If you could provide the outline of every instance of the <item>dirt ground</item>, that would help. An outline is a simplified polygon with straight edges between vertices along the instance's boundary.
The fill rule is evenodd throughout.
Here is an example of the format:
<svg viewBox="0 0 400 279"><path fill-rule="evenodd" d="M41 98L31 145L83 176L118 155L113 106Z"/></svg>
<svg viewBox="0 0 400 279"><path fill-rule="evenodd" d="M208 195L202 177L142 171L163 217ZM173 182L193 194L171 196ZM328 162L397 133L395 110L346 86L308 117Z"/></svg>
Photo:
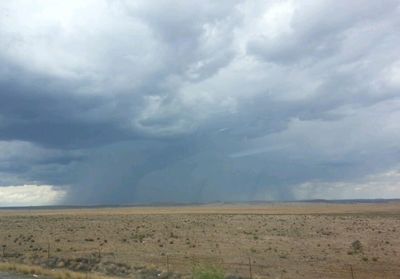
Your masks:
<svg viewBox="0 0 400 279"><path fill-rule="evenodd" d="M44 260L53 264L49 267L88 271L95 271L113 275L135 277L133 270L157 270L168 276L168 271L188 275L195 266L213 265L224 269L229 274L243 277L264 278L400 278L400 203L392 203L359 204L289 203L285 204L221 205L169 207L147 207L49 210L0 210L0 258L4 261L15 261L33 264L42 264ZM155 277L160 277L160 273L155 273Z"/></svg>

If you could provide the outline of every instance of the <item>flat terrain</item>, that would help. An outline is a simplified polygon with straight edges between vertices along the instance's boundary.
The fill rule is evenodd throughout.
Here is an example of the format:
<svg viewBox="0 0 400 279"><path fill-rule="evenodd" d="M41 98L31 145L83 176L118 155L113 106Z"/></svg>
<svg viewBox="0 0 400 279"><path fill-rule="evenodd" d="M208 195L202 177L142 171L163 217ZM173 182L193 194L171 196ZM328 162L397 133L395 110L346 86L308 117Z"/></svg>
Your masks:
<svg viewBox="0 0 400 279"><path fill-rule="evenodd" d="M48 210L0 210L0 256L0 260L45 265L56 268L66 268L82 271L94 271L118 276L167 277L166 271L188 275L195 265L217 265L229 274L257 278L357 278L400 278L400 202L372 204L339 204L305 203L239 205L219 205L172 207L146 207Z"/></svg>

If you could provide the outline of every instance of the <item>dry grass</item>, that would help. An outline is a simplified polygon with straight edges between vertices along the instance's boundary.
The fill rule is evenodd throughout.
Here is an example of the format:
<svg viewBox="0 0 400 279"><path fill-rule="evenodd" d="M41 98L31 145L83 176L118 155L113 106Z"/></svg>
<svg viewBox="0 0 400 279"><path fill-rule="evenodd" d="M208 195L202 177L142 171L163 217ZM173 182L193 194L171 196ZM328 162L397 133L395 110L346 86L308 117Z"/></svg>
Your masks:
<svg viewBox="0 0 400 279"><path fill-rule="evenodd" d="M0 271L20 273L26 275L38 275L48 277L54 279L110 279L113 277L107 277L95 274L91 274L75 272L61 269L53 270L48 269L38 266L28 265L15 263L1 262L0 265Z"/></svg>
<svg viewBox="0 0 400 279"><path fill-rule="evenodd" d="M251 204L212 204L196 206L142 207L97 208L76 209L26 210L10 210L4 209L0 210L0 216L21 215L39 216L64 215L80 215L84 216L99 215L158 215L163 214L167 215L176 214L241 214L294 215L333 214L400 214L400 202L376 203L342 204L316 203L294 203Z"/></svg>
<svg viewBox="0 0 400 279"><path fill-rule="evenodd" d="M132 267L142 266L146 267L153 266L159 270L171 270L179 272L190 272L194 263L206 263L222 262L226 272L248 276L248 263L251 258L254 275L263 276L267 278L283 276L287 278L343 278L349 275L350 264L358 278L398 278L400 262L400 203L339 205L331 204L294 204L240 205L136 208L82 209L26 211L0 211L0 258L2 253L1 246L5 245L5 254L17 253L29 259L47 258L47 250L50 245L50 256L73 260L79 257L91 258L100 256L102 262L109 261L126 264ZM358 241L363 249L355 249L353 244Z"/></svg>

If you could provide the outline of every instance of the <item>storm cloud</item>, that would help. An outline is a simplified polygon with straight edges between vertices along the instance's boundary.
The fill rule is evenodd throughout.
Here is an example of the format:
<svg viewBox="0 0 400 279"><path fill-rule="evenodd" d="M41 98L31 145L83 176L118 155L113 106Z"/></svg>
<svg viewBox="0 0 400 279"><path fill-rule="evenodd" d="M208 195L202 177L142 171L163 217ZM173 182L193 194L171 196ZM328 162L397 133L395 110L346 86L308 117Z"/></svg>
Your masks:
<svg viewBox="0 0 400 279"><path fill-rule="evenodd" d="M400 4L397 0L374 1L115 1L3 1L0 6L0 205L40 203L40 196L44 196L42 203L80 204L272 200L286 200L316 198L400 198L399 172L400 167Z"/></svg>

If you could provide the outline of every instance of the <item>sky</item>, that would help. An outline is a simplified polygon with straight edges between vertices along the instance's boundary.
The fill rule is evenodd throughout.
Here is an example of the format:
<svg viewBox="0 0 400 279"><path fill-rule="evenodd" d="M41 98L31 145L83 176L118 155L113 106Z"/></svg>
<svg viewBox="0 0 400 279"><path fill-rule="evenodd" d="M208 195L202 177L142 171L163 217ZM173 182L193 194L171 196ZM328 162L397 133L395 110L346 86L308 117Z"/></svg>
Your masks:
<svg viewBox="0 0 400 279"><path fill-rule="evenodd" d="M53 1L0 1L0 206L67 204L113 204L269 200L380 198L400 198L400 1L394 0L234 1L123 1L90 0Z"/></svg>

